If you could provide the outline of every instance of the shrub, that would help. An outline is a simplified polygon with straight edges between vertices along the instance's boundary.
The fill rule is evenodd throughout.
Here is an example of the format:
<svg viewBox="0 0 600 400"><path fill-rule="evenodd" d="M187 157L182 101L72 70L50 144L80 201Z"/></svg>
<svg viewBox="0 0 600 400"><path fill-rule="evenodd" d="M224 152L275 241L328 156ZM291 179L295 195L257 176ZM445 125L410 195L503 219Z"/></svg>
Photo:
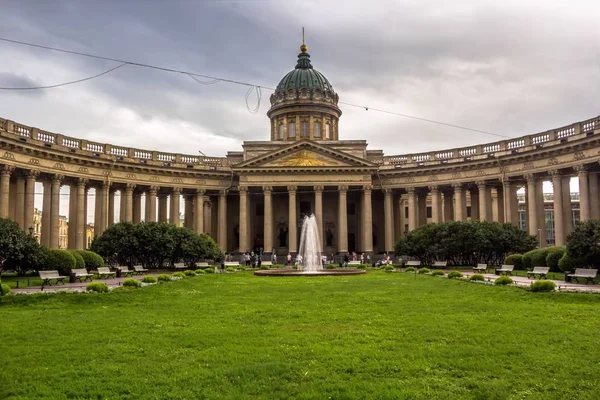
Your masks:
<svg viewBox="0 0 600 400"><path fill-rule="evenodd" d="M361 264L357 266L356 265L356 269L366 270L368 266L367 264Z"/></svg>
<svg viewBox="0 0 600 400"><path fill-rule="evenodd" d="M428 274L432 271L428 268L420 268L418 271L419 274Z"/></svg>
<svg viewBox="0 0 600 400"><path fill-rule="evenodd" d="M4 284L0 284L0 296L2 296L8 294L11 290L11 289L8 285Z"/></svg>
<svg viewBox="0 0 600 400"><path fill-rule="evenodd" d="M74 250L71 250L69 251L74 258L75 260L75 268L80 269L84 269L87 267L83 258L78 252Z"/></svg>
<svg viewBox="0 0 600 400"><path fill-rule="evenodd" d="M407 273L414 272L415 272L415 268L411 266L410 266L406 268L405 268L404 272L409 272Z"/></svg>
<svg viewBox="0 0 600 400"><path fill-rule="evenodd" d="M213 274L215 273L215 269L212 267L208 267L210 268L206 268L205 271L204 269L205 273L209 274Z"/></svg>
<svg viewBox="0 0 600 400"><path fill-rule="evenodd" d="M494 281L495 286L496 285L506 285L513 284L513 280L510 277L506 276L502 276L498 278Z"/></svg>
<svg viewBox="0 0 600 400"><path fill-rule="evenodd" d="M506 265L513 265L515 269L520 270L524 269L523 264L523 259L522 261L523 255L521 254L513 254L508 256L507 256L504 261L505 266Z"/></svg>
<svg viewBox="0 0 600 400"><path fill-rule="evenodd" d="M158 281L161 282L168 282L172 280L171 275L167 274L160 274L158 277Z"/></svg>
<svg viewBox="0 0 600 400"><path fill-rule="evenodd" d="M49 249L46 252L46 260L44 269L49 270L58 270L60 275L65 276L69 276L76 263L74 256L67 250Z"/></svg>
<svg viewBox="0 0 600 400"><path fill-rule="evenodd" d="M579 266L592 266L595 268L600 268L600 246L597 245L600 243L600 220L588 220L578 225L568 236L566 242L568 253L573 259L581 261Z"/></svg>
<svg viewBox="0 0 600 400"><path fill-rule="evenodd" d="M381 268L386 272L393 272L395 269L393 265L386 265Z"/></svg>
<svg viewBox="0 0 600 400"><path fill-rule="evenodd" d="M88 291L95 292L99 293L108 292L109 290L108 286L103 282L92 282L87 285L86 290Z"/></svg>
<svg viewBox="0 0 600 400"><path fill-rule="evenodd" d="M533 254L531 259L533 268L534 267L538 266L545 267L546 267L546 258L549 253L554 247L548 247L540 249L539 249L535 252Z"/></svg>
<svg viewBox="0 0 600 400"><path fill-rule="evenodd" d="M566 251L566 246L557 246L549 248L549 252L547 253L546 260L546 266L549 267L551 272L560 272L559 263L560 260L564 255Z"/></svg>
<svg viewBox="0 0 600 400"><path fill-rule="evenodd" d="M458 271L451 271L448 275L449 280L450 279L461 278L463 277L463 274Z"/></svg>
<svg viewBox="0 0 600 400"><path fill-rule="evenodd" d="M182 279L186 277L186 275L182 272L175 272L172 276L176 278L180 278Z"/></svg>
<svg viewBox="0 0 600 400"><path fill-rule="evenodd" d="M558 265L560 270L564 272L569 271L574 271L576 268L584 266L581 259L576 259L570 256L568 252L565 252L559 261Z"/></svg>
<svg viewBox="0 0 600 400"><path fill-rule="evenodd" d="M335 269L337 268L335 264L328 264L326 267L326 269Z"/></svg>
<svg viewBox="0 0 600 400"><path fill-rule="evenodd" d="M132 278L127 278L122 284L123 287L132 288L137 288L141 287L141 282L136 279Z"/></svg>
<svg viewBox="0 0 600 400"><path fill-rule="evenodd" d="M246 271L246 267L241 265L238 269L241 271Z"/></svg>
<svg viewBox="0 0 600 400"><path fill-rule="evenodd" d="M485 281L485 279L484 275L480 274L473 274L475 275L471 275L468 279L471 281Z"/></svg>
<svg viewBox="0 0 600 400"><path fill-rule="evenodd" d="M185 276L191 277L196 275L195 271L191 270L186 270L183 272Z"/></svg>
<svg viewBox="0 0 600 400"><path fill-rule="evenodd" d="M533 282L531 286L531 291L536 292L548 292L553 291L556 289L556 285L554 282L546 280L539 280L534 282Z"/></svg>
<svg viewBox="0 0 600 400"><path fill-rule="evenodd" d="M205 274L205 270L201 269L199 269L195 271L196 275L203 275Z"/></svg>
<svg viewBox="0 0 600 400"><path fill-rule="evenodd" d="M532 269L533 267L533 258L536 252L538 252L538 249L534 249L525 253L522 258L523 269L528 270Z"/></svg>
<svg viewBox="0 0 600 400"><path fill-rule="evenodd" d="M431 275L436 276L444 276L445 274L443 270L438 270L440 269L432 271Z"/></svg>
<svg viewBox="0 0 600 400"><path fill-rule="evenodd" d="M270 269L270 267L266 265L262 265L262 263L259 269L262 270L266 270Z"/></svg>
<svg viewBox="0 0 600 400"><path fill-rule="evenodd" d="M230 266L226 268L226 272L228 272L232 273L236 272L236 269L234 267Z"/></svg>
<svg viewBox="0 0 600 400"><path fill-rule="evenodd" d="M141 281L144 283L157 283L157 278L153 276L144 276Z"/></svg>
<svg viewBox="0 0 600 400"><path fill-rule="evenodd" d="M74 252L80 255L83 259L85 264L85 268L89 270L96 270L100 267L104 267L104 261L102 257L96 253L91 251L85 250L76 250Z"/></svg>

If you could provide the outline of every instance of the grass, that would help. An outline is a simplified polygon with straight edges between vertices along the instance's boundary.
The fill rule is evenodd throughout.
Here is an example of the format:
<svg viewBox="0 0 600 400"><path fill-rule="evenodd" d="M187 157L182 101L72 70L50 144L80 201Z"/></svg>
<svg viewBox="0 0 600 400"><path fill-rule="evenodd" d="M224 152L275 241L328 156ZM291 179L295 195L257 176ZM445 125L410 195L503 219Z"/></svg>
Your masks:
<svg viewBox="0 0 600 400"><path fill-rule="evenodd" d="M600 364L597 357L600 296L568 293L533 293L518 289L483 285L412 274L387 274L381 271L369 271L368 275L345 277L260 278L249 272L201 276L137 290L98 294L65 294L5 297L0 299L0 319L2 323L2 347L0 353L0 398L123 398L185 399L190 398L235 399L255 398L346 399L461 399L593 399L600 391Z"/></svg>

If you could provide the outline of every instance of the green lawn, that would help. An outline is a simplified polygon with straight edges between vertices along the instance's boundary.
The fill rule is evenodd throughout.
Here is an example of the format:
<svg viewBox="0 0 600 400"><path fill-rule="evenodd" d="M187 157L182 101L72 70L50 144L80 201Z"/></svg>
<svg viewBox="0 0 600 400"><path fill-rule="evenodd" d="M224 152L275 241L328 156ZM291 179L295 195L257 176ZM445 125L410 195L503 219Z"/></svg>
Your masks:
<svg viewBox="0 0 600 400"><path fill-rule="evenodd" d="M202 276L134 291L99 294L70 294L31 296L11 296L0 299L1 340L0 353L0 398L65 398L192 399L199 398L414 399L596 399L600 390L600 332L600 295L561 293L531 293L516 288L496 287L427 276L371 271L367 275L346 277L272 278L254 277L251 272Z"/></svg>

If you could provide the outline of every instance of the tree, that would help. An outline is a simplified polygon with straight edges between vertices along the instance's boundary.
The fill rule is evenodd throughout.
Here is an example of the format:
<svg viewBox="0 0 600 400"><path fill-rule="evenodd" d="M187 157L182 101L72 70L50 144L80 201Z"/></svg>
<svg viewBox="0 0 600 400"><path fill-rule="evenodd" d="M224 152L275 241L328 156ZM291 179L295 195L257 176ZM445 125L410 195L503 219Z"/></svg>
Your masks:
<svg viewBox="0 0 600 400"><path fill-rule="evenodd" d="M588 220L578 225L567 237L567 252L571 259L579 260L586 265L596 268L600 268L600 220Z"/></svg>
<svg viewBox="0 0 600 400"><path fill-rule="evenodd" d="M134 261L138 258L138 245L136 236L134 233L136 226L129 222L120 222L107 228L101 236L95 238L92 243L90 249L99 254L104 258L107 264L115 266L120 265L132 265Z"/></svg>
<svg viewBox="0 0 600 400"><path fill-rule="evenodd" d="M0 219L0 271L5 270L14 270L18 275L23 275L30 271L39 269L44 262L45 256L44 250L37 242L34 237L21 230L17 223L8 219Z"/></svg>

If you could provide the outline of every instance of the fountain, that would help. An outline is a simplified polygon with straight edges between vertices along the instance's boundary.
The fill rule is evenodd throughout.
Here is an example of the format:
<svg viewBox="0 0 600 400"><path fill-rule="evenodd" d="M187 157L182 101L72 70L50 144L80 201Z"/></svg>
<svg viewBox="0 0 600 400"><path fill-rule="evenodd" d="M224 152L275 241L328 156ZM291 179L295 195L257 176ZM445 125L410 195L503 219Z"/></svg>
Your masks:
<svg viewBox="0 0 600 400"><path fill-rule="evenodd" d="M260 270L254 272L255 275L262 276L298 276L331 275L351 275L362 274L367 272L363 270L337 269L323 269L323 264L320 246L319 230L317 224L315 214L309 216L305 216L302 225L299 252L297 258L297 270L291 269L282 269Z"/></svg>

